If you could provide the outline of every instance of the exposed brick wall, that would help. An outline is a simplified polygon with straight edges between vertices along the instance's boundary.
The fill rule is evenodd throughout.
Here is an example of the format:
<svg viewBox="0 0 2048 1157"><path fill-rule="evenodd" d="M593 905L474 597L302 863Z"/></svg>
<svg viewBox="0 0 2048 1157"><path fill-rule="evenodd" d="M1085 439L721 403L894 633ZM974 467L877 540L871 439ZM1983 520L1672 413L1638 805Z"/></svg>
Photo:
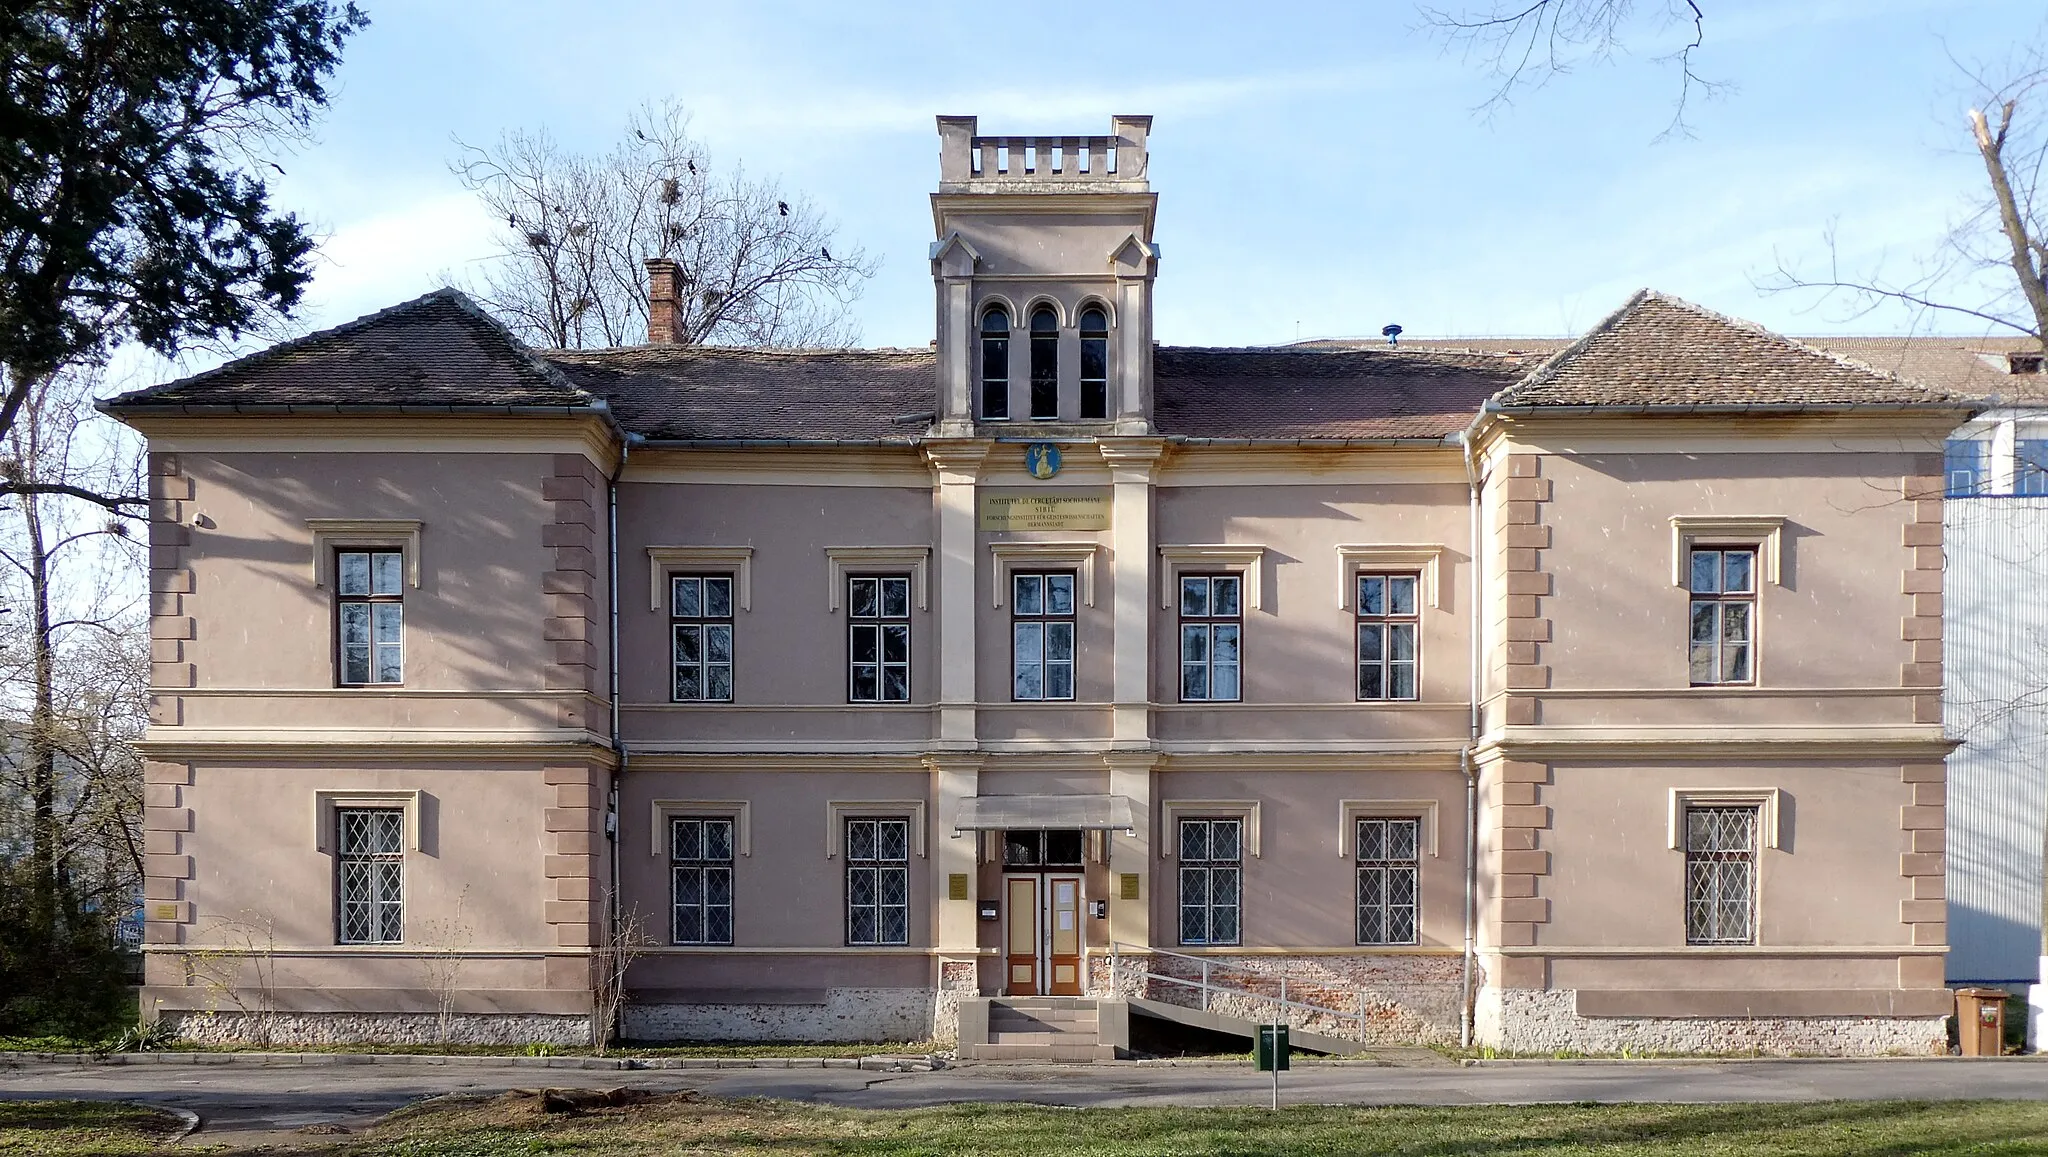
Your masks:
<svg viewBox="0 0 2048 1157"><path fill-rule="evenodd" d="M603 615L598 595L599 553L603 541L598 528L604 504L602 475L588 459L576 454L555 454L550 477L542 479L542 496L551 508L551 519L541 526L541 544L552 552L552 569L542 574L542 589L548 606L542 632L550 651L544 673L544 687L553 690L579 690L596 695L604 691L600 649ZM564 700L558 708L557 726L582 729L599 725L589 699Z"/></svg>

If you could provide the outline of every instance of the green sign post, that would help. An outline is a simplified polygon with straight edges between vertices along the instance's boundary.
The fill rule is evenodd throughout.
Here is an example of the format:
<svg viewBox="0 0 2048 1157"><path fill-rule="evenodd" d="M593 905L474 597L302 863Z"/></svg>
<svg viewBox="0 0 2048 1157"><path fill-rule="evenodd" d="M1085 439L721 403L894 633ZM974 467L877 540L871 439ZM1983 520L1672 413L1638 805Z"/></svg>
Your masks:
<svg viewBox="0 0 2048 1157"><path fill-rule="evenodd" d="M1273 1073L1272 1108L1277 1109L1279 1104L1279 1072L1290 1068L1290 1050L1289 1025L1282 1023L1258 1025L1254 1052L1257 1071L1269 1071Z"/></svg>

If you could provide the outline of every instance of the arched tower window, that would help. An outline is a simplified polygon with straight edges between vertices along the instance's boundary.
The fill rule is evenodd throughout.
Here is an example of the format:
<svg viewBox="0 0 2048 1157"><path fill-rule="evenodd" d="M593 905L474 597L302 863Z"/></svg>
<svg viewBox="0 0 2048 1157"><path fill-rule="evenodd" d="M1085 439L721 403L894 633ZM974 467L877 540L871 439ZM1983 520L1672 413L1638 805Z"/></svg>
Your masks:
<svg viewBox="0 0 2048 1157"><path fill-rule="evenodd" d="M1011 322L1005 307L998 305L985 310L981 323L981 415L982 419L1001 420L1009 417L1009 353Z"/></svg>
<svg viewBox="0 0 2048 1157"><path fill-rule="evenodd" d="M1058 415L1058 319L1051 306L1041 306L1032 313L1030 320L1031 405L1030 416L1034 419L1056 419Z"/></svg>
<svg viewBox="0 0 2048 1157"><path fill-rule="evenodd" d="M1101 308L1091 306L1082 312L1080 319L1080 382L1079 417L1083 419L1107 418L1107 383L1108 329L1106 315Z"/></svg>

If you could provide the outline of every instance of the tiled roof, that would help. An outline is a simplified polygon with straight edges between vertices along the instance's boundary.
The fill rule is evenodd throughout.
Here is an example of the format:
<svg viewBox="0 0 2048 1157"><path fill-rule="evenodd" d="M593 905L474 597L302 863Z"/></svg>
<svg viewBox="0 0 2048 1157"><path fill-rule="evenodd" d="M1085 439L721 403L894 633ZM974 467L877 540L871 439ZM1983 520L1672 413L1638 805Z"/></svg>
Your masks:
<svg viewBox="0 0 2048 1157"><path fill-rule="evenodd" d="M2041 353L2041 343L2029 337L1981 337L1917 336L1913 337L1874 337L1810 338L1805 340L1830 352L1898 376L1981 401L1996 398L2002 401L2037 405L2048 401L2048 373L2012 373L2006 356L2011 353Z"/></svg>
<svg viewBox="0 0 2048 1157"><path fill-rule="evenodd" d="M1485 399L1515 381L1519 367L1515 361L1495 356L1401 349L1239 348L1160 347L1155 353L1155 423L1163 434L1205 438L1320 439L1439 438L1465 429Z"/></svg>
<svg viewBox="0 0 2048 1157"><path fill-rule="evenodd" d="M781 351L702 346L642 346L605 349L547 351L542 355L585 390L609 400L616 417L627 430L661 440L833 440L912 442L924 429L936 401L936 357L930 350L868 349ZM893 417L924 414L924 420L896 423Z"/></svg>
<svg viewBox="0 0 2048 1157"><path fill-rule="evenodd" d="M1958 395L1901 378L1664 294L1643 290L1581 338L1567 346L1497 398L1504 409L1590 406L1659 409L1876 405L1880 406L1957 404Z"/></svg>
<svg viewBox="0 0 2048 1157"><path fill-rule="evenodd" d="M373 314L232 361L190 377L119 396L107 402L108 410L137 413L185 407L270 410L283 407L312 411L354 408L588 407L594 400L553 367L534 356L503 327L457 290L443 289Z"/></svg>

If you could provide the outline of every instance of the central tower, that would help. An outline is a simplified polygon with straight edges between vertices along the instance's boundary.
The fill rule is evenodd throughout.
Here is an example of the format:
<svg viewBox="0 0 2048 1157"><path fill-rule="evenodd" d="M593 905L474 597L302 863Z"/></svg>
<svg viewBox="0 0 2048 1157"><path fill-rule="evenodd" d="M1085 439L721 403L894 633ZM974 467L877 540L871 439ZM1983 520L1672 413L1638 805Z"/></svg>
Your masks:
<svg viewBox="0 0 2048 1157"><path fill-rule="evenodd" d="M1116 116L1107 136L978 136L976 117L938 117L941 170L938 190L932 197L935 233L929 257L935 282L939 390L937 431L940 437L1001 435L1005 430L1053 435L1152 434L1152 289L1159 254L1152 237L1157 202L1146 177L1150 116Z"/></svg>

